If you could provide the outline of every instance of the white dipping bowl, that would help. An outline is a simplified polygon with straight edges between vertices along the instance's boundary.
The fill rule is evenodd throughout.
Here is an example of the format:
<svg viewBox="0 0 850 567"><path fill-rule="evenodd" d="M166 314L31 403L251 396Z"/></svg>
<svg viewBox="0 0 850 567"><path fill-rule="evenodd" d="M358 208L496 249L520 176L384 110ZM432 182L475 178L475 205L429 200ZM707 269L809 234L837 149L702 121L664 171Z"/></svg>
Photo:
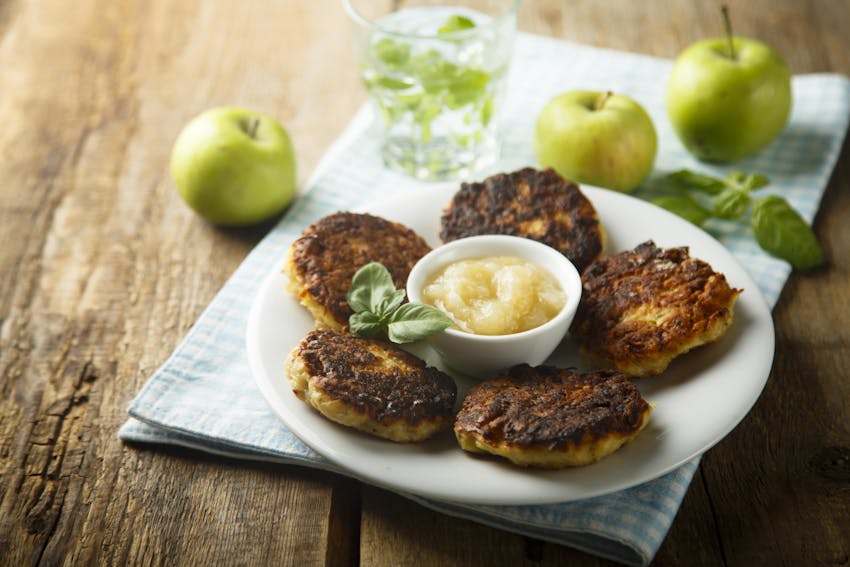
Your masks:
<svg viewBox="0 0 850 567"><path fill-rule="evenodd" d="M422 289L439 270L456 261L491 256L516 256L545 269L553 275L566 295L565 305L555 317L536 328L508 335L481 335L450 328L431 335L426 339L450 369L475 378L484 378L493 376L503 369L522 363L534 366L542 364L552 353L564 338L574 317L581 297L582 287L580 275L572 263L558 251L544 244L525 238L506 235L481 235L457 240L436 248L419 260L409 274L406 289L409 301L422 303Z"/></svg>

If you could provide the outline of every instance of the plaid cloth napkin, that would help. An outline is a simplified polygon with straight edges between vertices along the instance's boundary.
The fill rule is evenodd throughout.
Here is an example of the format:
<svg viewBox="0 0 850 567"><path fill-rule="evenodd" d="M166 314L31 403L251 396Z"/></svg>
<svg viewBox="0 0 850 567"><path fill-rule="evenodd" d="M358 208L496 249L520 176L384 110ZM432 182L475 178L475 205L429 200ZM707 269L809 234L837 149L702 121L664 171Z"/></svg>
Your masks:
<svg viewBox="0 0 850 567"><path fill-rule="evenodd" d="M427 186L390 172L381 164L371 110L364 106L325 156L307 187L277 226L262 240L224 286L168 360L152 376L129 406L130 419L119 429L121 440L173 444L238 458L266 460L343 472L290 433L267 405L251 378L244 346L245 322L257 289L272 268L279 265L290 243L309 223L332 212L360 207L369 202L398 192L427 190ZM729 170L698 163L680 146L669 125L664 108L664 86L672 64L669 60L573 44L520 33L511 70L504 123L503 158L494 170L508 171L536 163L531 143L534 121L540 109L552 96L571 89L607 89L632 96L646 108L658 129L660 147L655 170L661 174L684 167L718 175ZM661 478L623 491L581 501L549 505L517 506L480 506L432 501L412 495L404 495L434 510L579 549L626 564L649 564L669 529L700 460L695 459ZM850 82L843 76L821 74L794 77L794 107L790 123L778 141L756 156L735 165L735 169L766 173L773 183L762 192L774 191L785 196L811 222L839 154L850 115ZM746 229L717 224L708 227L749 270L772 307L775 303L790 272L788 265L761 252Z"/></svg>

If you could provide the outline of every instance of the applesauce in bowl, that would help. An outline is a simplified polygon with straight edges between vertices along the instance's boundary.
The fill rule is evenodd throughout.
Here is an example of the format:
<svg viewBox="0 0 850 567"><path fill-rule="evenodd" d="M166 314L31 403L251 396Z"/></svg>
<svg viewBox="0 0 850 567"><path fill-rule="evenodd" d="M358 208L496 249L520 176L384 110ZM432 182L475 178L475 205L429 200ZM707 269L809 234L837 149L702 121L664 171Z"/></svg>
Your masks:
<svg viewBox="0 0 850 567"><path fill-rule="evenodd" d="M456 240L435 249L418 261L408 276L407 293L410 301L431 304L445 311L455 322L454 326L434 334L426 339L452 370L477 378L489 377L501 370L522 363L541 365L562 341L576 312L581 295L581 280L578 271L566 257L551 247L529 239L505 235L483 235Z"/></svg>
<svg viewBox="0 0 850 567"><path fill-rule="evenodd" d="M542 325L556 316L566 303L566 296L562 287L551 273L536 264L518 256L500 255L462 259L444 266L426 284L422 290L422 301L440 309L450 316L459 330L480 335L507 335L526 331Z"/></svg>

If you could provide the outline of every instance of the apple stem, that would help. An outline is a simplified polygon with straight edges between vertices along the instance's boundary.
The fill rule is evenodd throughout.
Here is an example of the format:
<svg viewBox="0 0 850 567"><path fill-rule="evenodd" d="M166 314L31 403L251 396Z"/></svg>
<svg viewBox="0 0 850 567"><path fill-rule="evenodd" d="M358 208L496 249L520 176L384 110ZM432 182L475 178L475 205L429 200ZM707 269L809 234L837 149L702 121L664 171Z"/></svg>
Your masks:
<svg viewBox="0 0 850 567"><path fill-rule="evenodd" d="M593 106L593 110L596 111L600 110L611 96L613 95L613 92L609 90L599 94L599 95L595 100Z"/></svg>
<svg viewBox="0 0 850 567"><path fill-rule="evenodd" d="M732 29L728 6L724 3L721 8L724 24L724 28L728 44L729 53L730 59L737 59L737 55L734 46Z"/></svg>
<svg viewBox="0 0 850 567"><path fill-rule="evenodd" d="M258 117L253 117L249 123L247 133L252 139L256 138L256 133L259 126L260 121Z"/></svg>

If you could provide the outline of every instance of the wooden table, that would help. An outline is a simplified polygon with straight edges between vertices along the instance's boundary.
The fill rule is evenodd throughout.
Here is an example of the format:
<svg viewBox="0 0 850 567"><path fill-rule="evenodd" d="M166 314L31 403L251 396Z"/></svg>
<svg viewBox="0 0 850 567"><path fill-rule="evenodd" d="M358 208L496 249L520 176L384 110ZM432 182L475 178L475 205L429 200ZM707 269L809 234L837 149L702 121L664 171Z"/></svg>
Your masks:
<svg viewBox="0 0 850 567"><path fill-rule="evenodd" d="M289 128L298 149L301 185L365 97L356 75L345 16L338 0L180 0L77 0L0 1L0 476L0 564L165 564L418 565L605 564L579 552L433 513L398 496L338 476L291 467L241 462L170 448L126 447L115 437L129 401L180 340L216 292L271 225L242 230L221 230L206 224L181 204L166 169L172 142L185 121L203 109L220 104L248 105L275 115ZM656 561L658 565L750 565L847 564L850 556L850 278L850 153L845 147L814 224L830 265L816 274L792 276L775 310L777 353L769 384L749 416L705 457ZM604 0L527 0L521 7L520 29L590 44L671 57L694 40L722 32L715 2ZM747 0L732 4L736 32L768 41L784 55L794 73L831 71L850 74L850 7L846 0Z"/></svg>

